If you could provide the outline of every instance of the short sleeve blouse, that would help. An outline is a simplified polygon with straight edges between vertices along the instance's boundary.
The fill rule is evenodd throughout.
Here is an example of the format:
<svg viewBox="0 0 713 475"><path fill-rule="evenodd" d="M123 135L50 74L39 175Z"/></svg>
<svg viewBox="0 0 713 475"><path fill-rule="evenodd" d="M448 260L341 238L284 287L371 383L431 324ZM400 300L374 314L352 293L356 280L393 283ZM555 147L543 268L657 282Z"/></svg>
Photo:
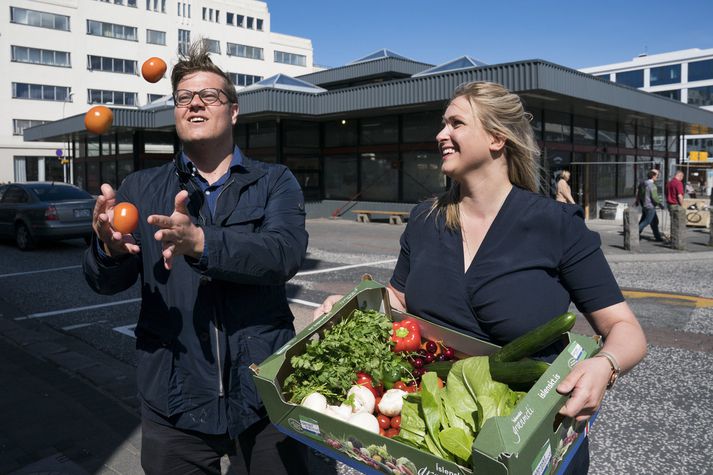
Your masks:
<svg viewBox="0 0 713 475"><path fill-rule="evenodd" d="M435 212L429 213L430 202L423 203L414 208L401 240L401 251L390 284L405 295L408 312L472 336L501 345L567 311L572 300L581 312L589 313L623 301L623 297L600 247L600 236L586 227L580 206L563 204L517 187L513 187L486 235L469 268L464 272L461 232L446 229L442 215Z"/></svg>

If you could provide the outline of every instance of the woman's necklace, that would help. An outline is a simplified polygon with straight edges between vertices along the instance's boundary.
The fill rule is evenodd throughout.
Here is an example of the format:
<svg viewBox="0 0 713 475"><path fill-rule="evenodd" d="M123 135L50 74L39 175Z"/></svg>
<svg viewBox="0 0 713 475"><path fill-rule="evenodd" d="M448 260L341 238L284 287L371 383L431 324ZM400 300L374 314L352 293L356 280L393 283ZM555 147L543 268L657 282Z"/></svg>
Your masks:
<svg viewBox="0 0 713 475"><path fill-rule="evenodd" d="M467 238L465 229L466 229L462 213L460 213L460 205L459 207L459 218L461 230L462 240L465 245L464 248L464 271L468 271L467 270L474 256L473 255L470 249L470 246Z"/></svg>

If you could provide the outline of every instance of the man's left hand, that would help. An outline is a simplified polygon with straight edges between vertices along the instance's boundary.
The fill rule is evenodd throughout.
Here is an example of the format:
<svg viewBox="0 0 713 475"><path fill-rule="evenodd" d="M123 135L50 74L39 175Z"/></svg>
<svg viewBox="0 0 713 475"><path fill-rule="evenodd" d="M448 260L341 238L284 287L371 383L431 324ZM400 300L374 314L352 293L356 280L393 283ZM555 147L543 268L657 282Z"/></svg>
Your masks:
<svg viewBox="0 0 713 475"><path fill-rule="evenodd" d="M171 270L174 256L186 255L199 259L203 253L204 243L204 234L202 228L195 226L191 220L187 207L188 192L183 190L175 196L174 212L170 216L154 215L148 216L148 223L162 228L154 234L154 238L162 243L165 269Z"/></svg>

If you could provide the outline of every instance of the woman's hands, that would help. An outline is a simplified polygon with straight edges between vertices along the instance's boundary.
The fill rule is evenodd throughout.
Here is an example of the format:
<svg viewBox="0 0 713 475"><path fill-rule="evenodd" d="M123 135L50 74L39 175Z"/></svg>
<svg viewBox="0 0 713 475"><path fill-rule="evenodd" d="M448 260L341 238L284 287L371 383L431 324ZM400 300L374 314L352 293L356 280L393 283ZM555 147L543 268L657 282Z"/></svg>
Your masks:
<svg viewBox="0 0 713 475"><path fill-rule="evenodd" d="M563 416L574 418L578 421L583 421L588 419L597 411L600 406L610 379L612 369L608 359L601 357L595 357L579 362L556 388L559 393L564 395L569 394L569 398L559 412Z"/></svg>
<svg viewBox="0 0 713 475"><path fill-rule="evenodd" d="M337 294L328 296L322 304L314 310L313 315L313 321L320 317L324 314L330 312L334 304L340 300L344 295L335 295Z"/></svg>

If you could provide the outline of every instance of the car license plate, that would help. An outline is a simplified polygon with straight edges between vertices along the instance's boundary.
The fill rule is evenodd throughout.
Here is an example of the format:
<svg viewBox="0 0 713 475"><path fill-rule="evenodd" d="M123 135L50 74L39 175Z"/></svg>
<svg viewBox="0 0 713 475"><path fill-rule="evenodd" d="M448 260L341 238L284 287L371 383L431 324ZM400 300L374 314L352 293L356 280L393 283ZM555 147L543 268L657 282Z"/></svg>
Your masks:
<svg viewBox="0 0 713 475"><path fill-rule="evenodd" d="M74 209L74 217L77 218L87 218L91 216L91 210L89 209Z"/></svg>

